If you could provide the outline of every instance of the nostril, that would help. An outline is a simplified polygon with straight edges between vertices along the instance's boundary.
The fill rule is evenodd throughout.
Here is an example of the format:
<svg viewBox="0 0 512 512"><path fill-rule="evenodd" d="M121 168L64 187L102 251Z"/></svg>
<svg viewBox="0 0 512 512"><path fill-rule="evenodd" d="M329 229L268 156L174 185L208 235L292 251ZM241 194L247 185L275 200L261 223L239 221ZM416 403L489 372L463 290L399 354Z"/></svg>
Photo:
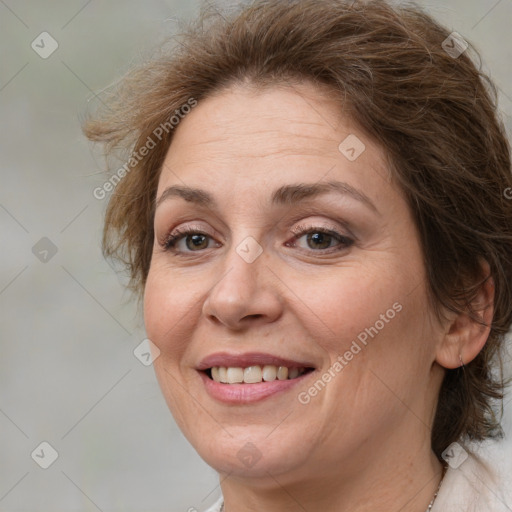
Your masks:
<svg viewBox="0 0 512 512"><path fill-rule="evenodd" d="M258 319L264 316L263 314L252 314L243 317L242 320L249 319Z"/></svg>

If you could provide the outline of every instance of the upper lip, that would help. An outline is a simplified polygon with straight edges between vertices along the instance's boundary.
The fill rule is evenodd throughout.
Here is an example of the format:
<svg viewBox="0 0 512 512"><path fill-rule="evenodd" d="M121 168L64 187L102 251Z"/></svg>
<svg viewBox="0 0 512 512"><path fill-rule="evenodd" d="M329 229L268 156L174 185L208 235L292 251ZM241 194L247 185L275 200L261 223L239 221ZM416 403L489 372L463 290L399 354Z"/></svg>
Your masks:
<svg viewBox="0 0 512 512"><path fill-rule="evenodd" d="M196 369L201 371L209 369L213 367L240 367L244 368L256 365L270 365L303 368L314 368L313 363L306 361L300 361L284 358L267 353L255 352L248 352L239 354L235 354L226 352L219 352L210 355L201 360Z"/></svg>

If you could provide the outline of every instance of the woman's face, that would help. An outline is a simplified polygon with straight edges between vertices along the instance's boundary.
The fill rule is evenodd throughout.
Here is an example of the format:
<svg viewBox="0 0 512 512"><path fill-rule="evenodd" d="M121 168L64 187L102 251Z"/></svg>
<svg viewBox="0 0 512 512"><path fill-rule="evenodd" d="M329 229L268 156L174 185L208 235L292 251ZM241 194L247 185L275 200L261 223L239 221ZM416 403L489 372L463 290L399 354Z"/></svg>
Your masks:
<svg viewBox="0 0 512 512"><path fill-rule="evenodd" d="M145 320L148 336L161 352L154 364L159 383L178 425L202 457L221 473L257 478L301 479L357 471L377 461L430 448L430 425L441 376L433 367L435 346L440 334L427 306L426 281L417 231L403 196L391 179L383 152L327 96L310 84L294 88L274 87L259 92L244 86L232 88L204 100L180 123L165 161L158 187L155 220L155 245L145 291Z"/></svg>

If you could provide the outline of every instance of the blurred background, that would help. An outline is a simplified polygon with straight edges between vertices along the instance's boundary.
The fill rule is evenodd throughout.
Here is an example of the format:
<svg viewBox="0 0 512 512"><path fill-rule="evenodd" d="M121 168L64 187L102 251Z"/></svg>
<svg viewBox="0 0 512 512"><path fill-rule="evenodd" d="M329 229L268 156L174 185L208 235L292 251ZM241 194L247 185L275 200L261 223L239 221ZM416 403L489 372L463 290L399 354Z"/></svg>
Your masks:
<svg viewBox="0 0 512 512"><path fill-rule="evenodd" d="M102 200L94 197L93 190L105 182L103 160L81 134L81 123L91 100L132 66L146 59L156 45L177 31L177 20L194 18L202 2L195 0L100 1L96 0L0 0L0 157L0 350L0 511L135 511L174 512L204 509L220 495L216 473L201 460L177 428L165 404L141 344L145 337L140 311L122 286L125 281L102 257L100 247L102 218L108 197ZM512 0L434 0L418 2L448 27L471 41L483 56L484 66L499 88L502 116L510 135L512 131ZM505 411L505 429L512 438L512 402L509 394ZM228 2L210 2L222 7Z"/></svg>

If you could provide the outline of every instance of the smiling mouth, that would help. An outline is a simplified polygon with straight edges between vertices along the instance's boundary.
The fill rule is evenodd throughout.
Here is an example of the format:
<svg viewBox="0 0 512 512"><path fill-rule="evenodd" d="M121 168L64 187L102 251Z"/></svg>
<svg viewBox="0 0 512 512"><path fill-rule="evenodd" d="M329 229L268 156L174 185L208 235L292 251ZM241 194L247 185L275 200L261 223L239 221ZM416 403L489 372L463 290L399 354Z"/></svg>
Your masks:
<svg viewBox="0 0 512 512"><path fill-rule="evenodd" d="M203 371L210 379L218 383L225 384L255 384L265 382L272 382L276 380L293 380L315 370L311 367L292 367L269 365L255 365L247 367L213 367Z"/></svg>

